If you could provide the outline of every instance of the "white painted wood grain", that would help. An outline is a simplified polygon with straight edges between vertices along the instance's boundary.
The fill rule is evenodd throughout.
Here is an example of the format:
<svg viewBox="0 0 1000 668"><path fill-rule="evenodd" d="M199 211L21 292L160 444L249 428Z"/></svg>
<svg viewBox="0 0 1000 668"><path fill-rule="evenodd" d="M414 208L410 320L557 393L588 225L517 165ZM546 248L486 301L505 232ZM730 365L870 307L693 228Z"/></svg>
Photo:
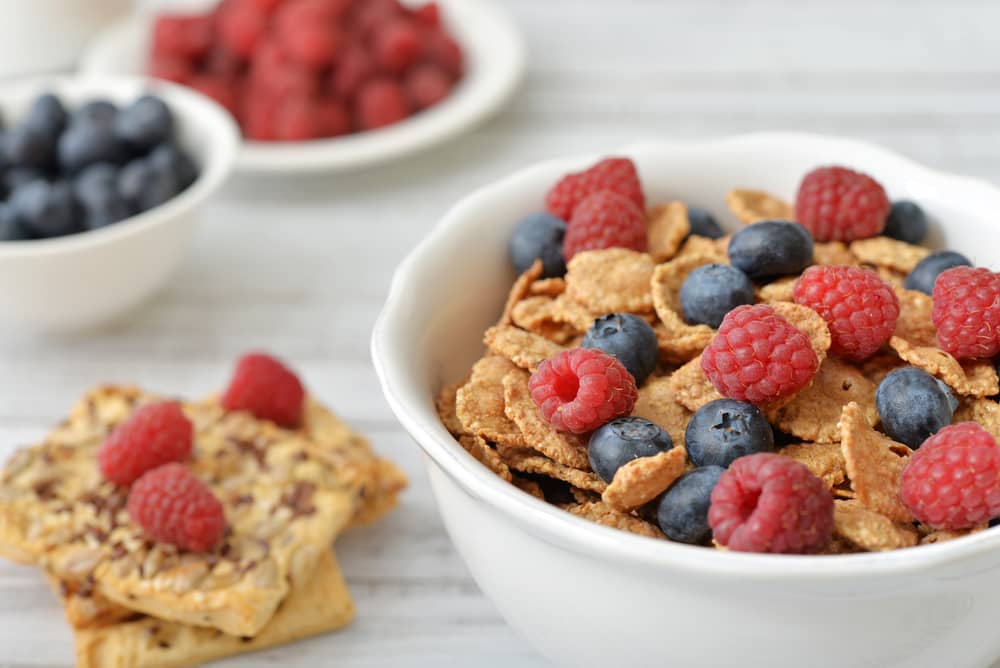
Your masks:
<svg viewBox="0 0 1000 668"><path fill-rule="evenodd" d="M211 205L184 270L164 293L114 326L74 337L40 337L17 331L0 331L0 456L40 436L86 387L103 380L138 381L158 391L194 396L219 388L234 357L250 347L276 350L302 370L309 386L404 466L413 479L402 508L379 525L344 536L337 548L360 611L355 625L335 635L221 664L231 666L434 667L446 663L487 667L547 665L505 625L468 575L439 522L417 451L395 424L379 392L368 358L368 336L394 267L459 196L529 162L569 153L608 151L637 140L661 137L702 137L772 129L794 129L849 135L876 141L933 166L1000 181L1000 43L994 38L1000 7L994 0L842 0L836 3L799 0L505 0L525 31L531 52L530 71L522 91L503 115L435 151L359 173L274 179L238 178ZM71 644L54 601L34 571L4 564L0 566L0 667L53 668L72 664Z"/></svg>

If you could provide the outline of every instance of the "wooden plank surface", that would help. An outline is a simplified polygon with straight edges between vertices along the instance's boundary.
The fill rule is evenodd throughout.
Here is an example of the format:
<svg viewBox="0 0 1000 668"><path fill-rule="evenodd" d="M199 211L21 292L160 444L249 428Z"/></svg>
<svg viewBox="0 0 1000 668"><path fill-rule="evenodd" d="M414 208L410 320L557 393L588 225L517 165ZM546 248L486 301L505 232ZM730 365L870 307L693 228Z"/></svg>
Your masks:
<svg viewBox="0 0 1000 668"><path fill-rule="evenodd" d="M534 667L548 665L505 625L493 606L480 594L444 533L415 447L395 424L381 396L368 357L368 337L394 267L459 196L518 167L561 154L611 150L637 140L662 137L704 137L773 129L794 129L848 135L878 142L938 168L1000 181L1000 44L995 37L1000 4L989 0L845 0L836 4L787 0L505 0L526 34L532 56L526 83L508 110L470 134L423 155L353 174L234 179L208 209L195 246L182 271L163 294L116 325L75 337L42 337L14 329L0 332L0 457L42 435L84 389L101 380L137 381L161 391L196 396L219 388L235 356L250 347L274 350L302 369L308 385L407 469L413 481L402 508L380 525L343 537L338 550L359 608L358 622L340 634L221 664L231 666L439 666L444 660L457 665ZM0 666L41 668L71 665L72 648L55 603L34 571L0 563Z"/></svg>

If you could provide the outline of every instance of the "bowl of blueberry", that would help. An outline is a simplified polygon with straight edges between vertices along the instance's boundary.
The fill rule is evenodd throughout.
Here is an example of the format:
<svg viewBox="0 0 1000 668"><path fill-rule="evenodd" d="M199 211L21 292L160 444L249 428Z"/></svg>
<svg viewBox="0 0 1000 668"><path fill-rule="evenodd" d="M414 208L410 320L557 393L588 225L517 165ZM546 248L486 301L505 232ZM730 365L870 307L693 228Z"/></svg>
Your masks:
<svg viewBox="0 0 1000 668"><path fill-rule="evenodd" d="M129 77L94 77L77 79L53 78L14 82L0 86L0 198L0 319L42 329L71 329L96 325L139 303L166 282L179 263L193 233L199 207L219 187L230 172L238 144L238 131L228 114L212 100L179 86Z"/></svg>

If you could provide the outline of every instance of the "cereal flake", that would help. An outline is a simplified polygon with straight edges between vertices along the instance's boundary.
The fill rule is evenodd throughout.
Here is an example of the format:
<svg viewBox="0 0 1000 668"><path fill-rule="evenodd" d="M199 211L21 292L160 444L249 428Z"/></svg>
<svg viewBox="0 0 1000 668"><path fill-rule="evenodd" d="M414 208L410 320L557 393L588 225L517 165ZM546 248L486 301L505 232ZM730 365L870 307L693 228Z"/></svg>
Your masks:
<svg viewBox="0 0 1000 668"><path fill-rule="evenodd" d="M969 360L961 363L948 353L936 347L930 346L914 346L900 337L895 336L890 339L890 345L903 360L939 378L961 395L979 397L992 396L1000 392L1000 384L995 366L991 361L981 360Z"/></svg>
<svg viewBox="0 0 1000 668"><path fill-rule="evenodd" d="M688 217L687 207L683 202L676 201L653 208L649 213L648 234L649 253L658 263L672 258L677 254L678 250L690 233L690 225Z"/></svg>
<svg viewBox="0 0 1000 668"><path fill-rule="evenodd" d="M576 254L569 263L566 278L566 295L587 308L590 312L600 314L615 312L639 313L653 311L653 305L649 287L655 264L649 255L622 248L610 248L601 250L586 251Z"/></svg>
<svg viewBox="0 0 1000 668"><path fill-rule="evenodd" d="M491 327L485 332L484 342L492 352L508 359L516 365L530 371L535 371L540 363L565 350L562 346L534 333L528 332L512 326Z"/></svg>
<svg viewBox="0 0 1000 668"><path fill-rule="evenodd" d="M916 530L911 526L895 522L891 519L869 509L857 501L849 500L835 500L834 505L834 527L835 535L860 548L870 551L883 551L911 547L917 544L918 536Z"/></svg>
<svg viewBox="0 0 1000 668"><path fill-rule="evenodd" d="M602 525L655 539L665 540L661 531L647 522L631 514L620 512L601 502L570 505L565 509L572 514L593 521Z"/></svg>
<svg viewBox="0 0 1000 668"><path fill-rule="evenodd" d="M502 389L505 401L505 415L514 422L523 434L527 447L534 449L562 465L579 469L585 469L589 467L586 441L579 435L556 430L544 420L540 411L530 396L529 375L521 370L514 370L505 375L502 381Z"/></svg>
<svg viewBox="0 0 1000 668"><path fill-rule="evenodd" d="M525 439L517 425L507 417L504 411L505 403L502 381L505 375L518 367L502 356L488 355L474 364L469 382L457 391L456 400L456 414L466 432L479 435L490 441L519 446L525 445Z"/></svg>
<svg viewBox="0 0 1000 668"><path fill-rule="evenodd" d="M778 454L794 459L805 465L831 489L845 482L847 476L846 471L846 464L839 443L799 443L786 446L779 450Z"/></svg>
<svg viewBox="0 0 1000 668"><path fill-rule="evenodd" d="M681 446L676 446L670 450L653 456L635 459L621 466L617 471L602 495L602 500L608 505L616 510L625 511L640 507L650 501L669 488L684 472L687 461L685 449Z"/></svg>
<svg viewBox="0 0 1000 668"><path fill-rule="evenodd" d="M903 274L908 274L919 262L930 254L930 250L924 247L911 244L884 236L880 236L867 239L857 240L850 243L850 251L861 263L890 269Z"/></svg>
<svg viewBox="0 0 1000 668"><path fill-rule="evenodd" d="M766 220L774 220L795 221L794 207L789 203L765 191L746 189L732 189L727 196L726 201L732 213L744 224L750 224Z"/></svg>
<svg viewBox="0 0 1000 668"><path fill-rule="evenodd" d="M874 430L857 404L851 403L844 407L839 424L841 431L841 447L844 455L848 476L859 501L867 508L897 522L912 522L913 516L899 498L900 476L911 451L904 445L895 442Z"/></svg>
<svg viewBox="0 0 1000 668"><path fill-rule="evenodd" d="M678 402L671 387L669 377L664 376L656 378L651 378L639 389L636 403L632 412L632 416L641 417L651 421L667 431L675 445L683 445L686 428L692 416L691 412Z"/></svg>

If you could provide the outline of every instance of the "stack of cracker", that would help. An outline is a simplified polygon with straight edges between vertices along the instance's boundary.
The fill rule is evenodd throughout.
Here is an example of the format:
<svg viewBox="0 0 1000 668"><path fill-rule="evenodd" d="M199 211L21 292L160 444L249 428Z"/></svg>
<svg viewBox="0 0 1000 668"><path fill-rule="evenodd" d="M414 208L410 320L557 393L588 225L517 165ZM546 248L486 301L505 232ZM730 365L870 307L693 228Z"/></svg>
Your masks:
<svg viewBox="0 0 1000 668"><path fill-rule="evenodd" d="M354 607L330 546L346 527L375 520L394 506L406 479L394 465L375 456L368 444L319 404L308 400L300 429L287 430L243 412L226 412L216 399L181 404L194 429L194 446L188 467L210 488L224 507L228 529L217 547L208 553L189 553L150 539L131 521L125 508L127 492L102 479L95 456L107 435L140 405L161 399L132 387L103 386L90 391L73 409L71 415L40 444L17 452L0 475L0 556L41 567L61 599L75 638L78 667L179 668L282 644L341 628L353 618Z"/></svg>

